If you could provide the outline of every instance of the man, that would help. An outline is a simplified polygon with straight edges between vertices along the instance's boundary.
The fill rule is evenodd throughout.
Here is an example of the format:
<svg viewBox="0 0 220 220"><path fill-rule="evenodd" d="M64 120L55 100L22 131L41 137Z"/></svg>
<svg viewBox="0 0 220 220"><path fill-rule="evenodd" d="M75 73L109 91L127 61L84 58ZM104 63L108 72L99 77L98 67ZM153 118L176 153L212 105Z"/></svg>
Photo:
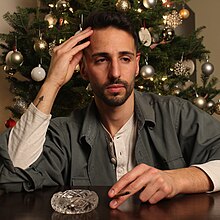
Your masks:
<svg viewBox="0 0 220 220"><path fill-rule="evenodd" d="M22 118L12 130L3 134L0 140L0 154L3 159L1 165L0 188L6 191L31 191L44 186L63 185L101 185L112 186L108 194L111 199L110 208L116 208L132 195L140 191L140 200L154 204L164 198L170 198L180 193L194 193L220 190L219 174L218 170L220 166L220 123L187 101L174 97L163 97L152 94L140 93L134 90L134 82L139 70L139 63L140 55L137 51L137 36L128 19L123 14L107 12L97 12L90 15L85 24L85 30L69 39L61 45L55 48L47 77L36 98ZM94 99L88 107L80 111L76 111L69 117L50 120L50 112L57 94L62 86L71 79L75 68L80 61L82 77L90 82L94 95ZM123 196L114 197L117 193L125 193Z"/></svg>

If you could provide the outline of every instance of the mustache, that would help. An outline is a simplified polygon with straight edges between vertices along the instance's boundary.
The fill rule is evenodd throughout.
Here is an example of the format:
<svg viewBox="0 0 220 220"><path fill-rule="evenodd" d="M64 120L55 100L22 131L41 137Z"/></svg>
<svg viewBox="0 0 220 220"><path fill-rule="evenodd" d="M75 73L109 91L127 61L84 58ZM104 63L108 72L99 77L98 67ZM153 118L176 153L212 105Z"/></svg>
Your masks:
<svg viewBox="0 0 220 220"><path fill-rule="evenodd" d="M120 79L114 79L112 80L111 80L105 83L104 86L105 87L117 84L121 84L125 86L126 88L128 85L129 84L125 81Z"/></svg>

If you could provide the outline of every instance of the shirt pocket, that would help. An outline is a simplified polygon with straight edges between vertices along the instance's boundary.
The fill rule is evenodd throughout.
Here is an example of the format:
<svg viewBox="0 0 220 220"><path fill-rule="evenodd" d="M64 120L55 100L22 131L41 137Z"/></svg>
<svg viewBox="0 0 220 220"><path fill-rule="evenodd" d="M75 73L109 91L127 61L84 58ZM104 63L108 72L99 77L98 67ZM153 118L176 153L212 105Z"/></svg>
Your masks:
<svg viewBox="0 0 220 220"><path fill-rule="evenodd" d="M72 180L72 186L90 186L91 185L90 181L88 177L73 177Z"/></svg>

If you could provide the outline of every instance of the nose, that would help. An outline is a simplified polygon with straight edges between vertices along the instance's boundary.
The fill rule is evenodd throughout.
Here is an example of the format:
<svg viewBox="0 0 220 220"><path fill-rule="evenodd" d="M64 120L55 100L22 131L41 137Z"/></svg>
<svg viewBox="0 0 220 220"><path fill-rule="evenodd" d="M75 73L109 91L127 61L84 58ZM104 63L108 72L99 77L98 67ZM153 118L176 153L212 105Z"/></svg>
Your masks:
<svg viewBox="0 0 220 220"><path fill-rule="evenodd" d="M111 60L109 71L109 78L113 78L115 79L120 78L121 74L120 65L118 60L116 59L112 59L114 60Z"/></svg>

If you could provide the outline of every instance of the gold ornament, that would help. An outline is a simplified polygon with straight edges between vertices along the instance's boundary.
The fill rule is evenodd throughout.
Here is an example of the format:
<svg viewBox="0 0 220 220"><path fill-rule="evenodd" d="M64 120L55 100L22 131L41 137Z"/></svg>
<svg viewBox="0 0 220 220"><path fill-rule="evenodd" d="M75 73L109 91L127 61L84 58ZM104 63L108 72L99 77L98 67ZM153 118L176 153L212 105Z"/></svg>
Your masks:
<svg viewBox="0 0 220 220"><path fill-rule="evenodd" d="M182 19L187 19L190 15L190 14L189 10L188 10L184 8L180 10L179 14Z"/></svg>
<svg viewBox="0 0 220 220"><path fill-rule="evenodd" d="M214 110L216 114L220 115L220 102L217 102L215 105Z"/></svg>
<svg viewBox="0 0 220 220"><path fill-rule="evenodd" d="M130 0L118 0L116 3L116 9L121 12L126 12L131 9L131 5L129 1Z"/></svg>
<svg viewBox="0 0 220 220"><path fill-rule="evenodd" d="M47 48L48 46L46 41L41 39L41 38L37 40L34 44L34 50L37 52L44 52Z"/></svg>

